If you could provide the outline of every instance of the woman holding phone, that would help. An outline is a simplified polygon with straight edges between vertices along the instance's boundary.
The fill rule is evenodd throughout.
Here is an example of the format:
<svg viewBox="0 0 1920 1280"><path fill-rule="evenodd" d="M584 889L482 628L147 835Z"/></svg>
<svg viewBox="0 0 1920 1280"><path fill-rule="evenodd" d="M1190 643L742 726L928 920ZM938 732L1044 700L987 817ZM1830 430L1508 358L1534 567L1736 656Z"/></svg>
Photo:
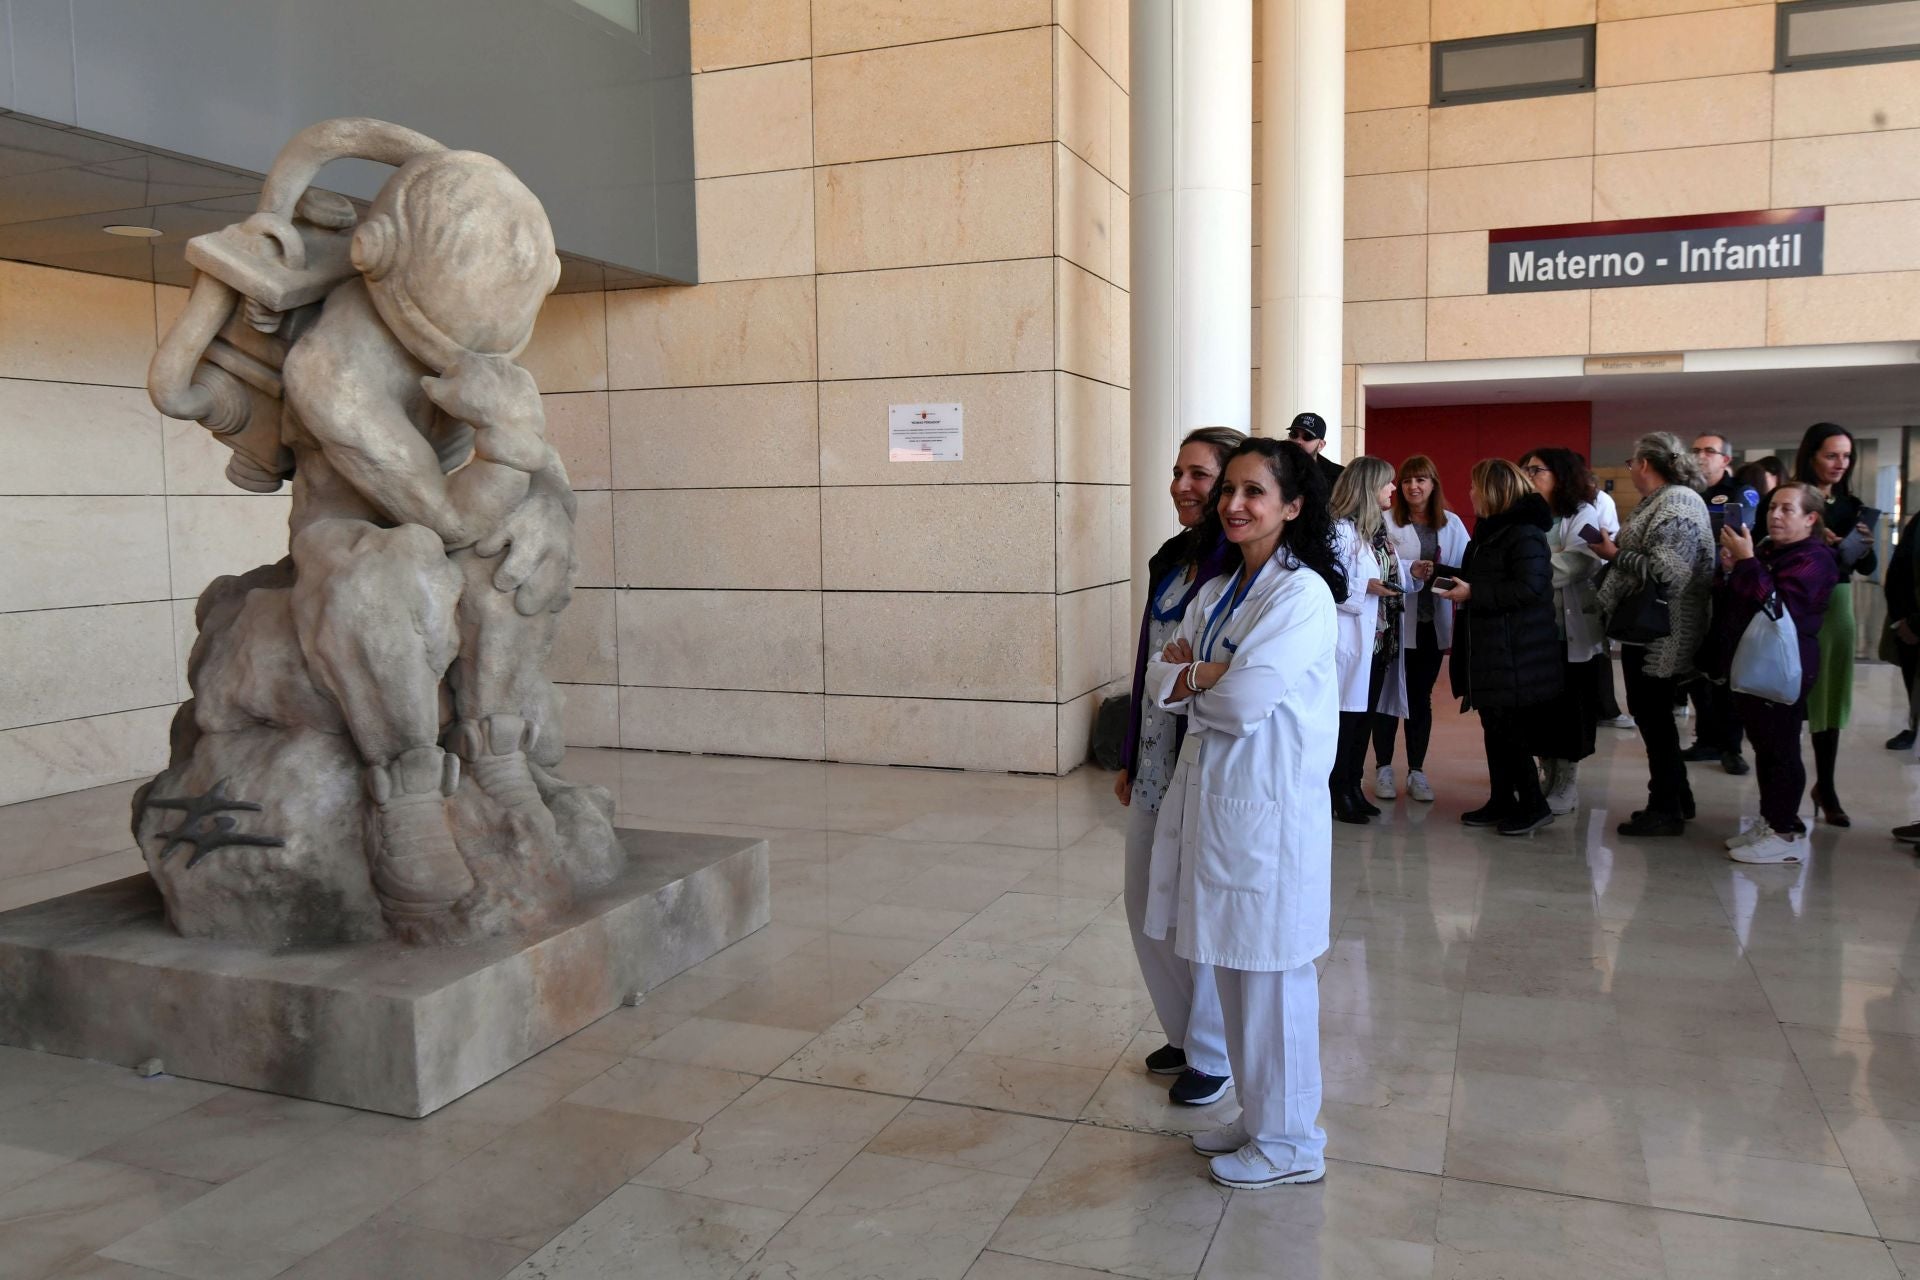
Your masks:
<svg viewBox="0 0 1920 1280"><path fill-rule="evenodd" d="M1809 694L1808 717L1816 769L1812 798L1825 822L1842 828L1851 822L1836 793L1835 782L1839 734L1850 718L1854 672L1856 636L1851 584L1852 574L1871 574L1878 567L1874 531L1862 519L1864 505L1849 487L1856 445L1850 432L1834 423L1817 423L1807 430L1797 452L1793 469L1793 480L1813 487L1822 497L1824 509L1819 537L1835 557L1839 581L1831 595L1820 637L1820 677Z"/></svg>
<svg viewBox="0 0 1920 1280"><path fill-rule="evenodd" d="M1735 691L1732 700L1754 749L1761 804L1761 819L1725 842L1731 858L1744 863L1769 864L1803 862L1806 848L1805 827L1798 814L1806 779L1798 735L1821 664L1820 639L1829 601L1839 577L1838 563L1817 533L1827 504L1822 494L1807 485L1790 483L1779 486L1768 498L1764 517L1767 536L1756 550L1754 532L1728 523L1718 541L1733 562L1718 618L1723 644L1731 653L1748 626L1769 599L1777 596L1796 628L1802 677L1797 701L1786 705Z"/></svg>
<svg viewBox="0 0 1920 1280"><path fill-rule="evenodd" d="M1451 672L1453 693L1481 717L1491 797L1485 804L1462 815L1464 825L1496 827L1501 835L1522 836L1553 822L1532 757L1544 712L1562 692L1564 647L1554 623L1551 558L1545 534L1552 522L1548 507L1516 465L1503 459L1485 459L1472 467L1470 497L1479 520L1460 567L1420 562L1411 569L1415 576L1432 581L1430 589L1453 603L1457 612Z"/></svg>
<svg viewBox="0 0 1920 1280"><path fill-rule="evenodd" d="M1144 934L1148 868L1157 817L1185 728L1181 720L1143 696L1149 661L1175 636L1188 607L1204 585L1234 567L1239 553L1224 536L1213 496L1227 459L1246 437L1237 429L1215 426L1198 428L1185 436L1173 465L1169 493L1181 528L1149 561L1150 595L1142 620L1116 797L1130 809L1125 848L1125 907L1138 963L1168 1043L1147 1055L1144 1066L1152 1074L1174 1077L1168 1099L1178 1105L1199 1106L1218 1100L1232 1083L1212 969L1180 958L1168 942Z"/></svg>
<svg viewBox="0 0 1920 1280"><path fill-rule="evenodd" d="M1361 778L1373 712L1381 703L1384 681L1397 656L1400 641L1401 575L1400 561L1384 519L1396 491L1393 466L1381 459L1364 455L1351 460L1333 487L1329 506L1347 580L1357 589L1340 607L1339 668L1341 703L1336 760L1329 781L1333 817L1345 823L1365 823L1380 812L1361 792ZM1396 684L1391 705L1396 713L1403 708L1404 699Z"/></svg>
<svg viewBox="0 0 1920 1280"><path fill-rule="evenodd" d="M1336 607L1349 589L1334 546L1324 481L1309 454L1294 444L1255 437L1244 442L1227 463L1216 504L1227 538L1241 554L1236 571L1206 584L1188 607L1177 636L1150 665L1145 686L1157 705L1185 718L1188 727L1158 821L1151 857L1145 933L1171 942L1181 957L1213 966L1242 1113L1238 1124L1194 1137L1216 1183L1242 1190L1318 1182L1325 1176L1325 1133L1316 1122L1321 1100L1317 979L1313 961L1329 947L1332 827L1324 790L1334 753Z"/></svg>
<svg viewBox="0 0 1920 1280"><path fill-rule="evenodd" d="M1432 692L1453 636L1453 606L1409 576L1405 585L1409 595L1402 610L1400 654L1387 674L1373 720L1375 774L1374 795L1388 801L1397 796L1393 767L1394 741L1401 717L1392 710L1396 697L1406 722L1407 794L1415 801L1431 803L1435 796L1424 769L1432 727ZM1462 520L1447 507L1435 465L1427 455L1412 455L1401 464L1386 528L1396 554L1407 564L1422 560L1458 564L1470 540Z"/></svg>

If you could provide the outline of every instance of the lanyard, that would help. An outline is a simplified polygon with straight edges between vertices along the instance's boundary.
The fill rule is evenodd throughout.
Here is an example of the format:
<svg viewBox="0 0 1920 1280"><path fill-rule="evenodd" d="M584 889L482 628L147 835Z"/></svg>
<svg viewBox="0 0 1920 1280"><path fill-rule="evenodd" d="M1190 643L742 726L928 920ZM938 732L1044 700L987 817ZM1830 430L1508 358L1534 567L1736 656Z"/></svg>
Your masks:
<svg viewBox="0 0 1920 1280"><path fill-rule="evenodd" d="M1213 661L1214 643L1222 639L1226 624L1249 593L1258 576L1257 572L1236 588L1231 586L1219 599L1208 616L1202 632L1199 656L1202 661ZM1246 574L1243 566L1236 576L1236 581ZM1230 653L1237 647L1229 642L1225 642Z"/></svg>

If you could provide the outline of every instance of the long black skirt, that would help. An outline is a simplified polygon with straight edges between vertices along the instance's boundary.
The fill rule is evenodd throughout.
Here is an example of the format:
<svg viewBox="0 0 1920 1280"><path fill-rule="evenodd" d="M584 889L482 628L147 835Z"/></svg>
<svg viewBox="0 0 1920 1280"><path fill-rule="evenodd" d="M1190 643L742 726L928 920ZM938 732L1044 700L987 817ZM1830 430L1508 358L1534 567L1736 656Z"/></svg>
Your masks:
<svg viewBox="0 0 1920 1280"><path fill-rule="evenodd" d="M1533 754L1542 757L1577 761L1590 756L1595 751L1598 716L1598 681L1590 661L1566 662L1561 692L1553 699L1539 707L1530 719L1533 741Z"/></svg>

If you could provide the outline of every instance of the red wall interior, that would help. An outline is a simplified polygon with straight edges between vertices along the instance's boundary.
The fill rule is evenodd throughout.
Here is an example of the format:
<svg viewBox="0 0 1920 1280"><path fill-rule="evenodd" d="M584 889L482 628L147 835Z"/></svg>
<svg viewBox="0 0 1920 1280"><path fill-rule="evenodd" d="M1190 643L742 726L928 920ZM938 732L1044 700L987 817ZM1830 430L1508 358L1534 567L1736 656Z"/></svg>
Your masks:
<svg viewBox="0 0 1920 1280"><path fill-rule="evenodd" d="M1423 453L1434 460L1448 505L1472 528L1469 477L1472 464L1486 457L1504 457L1517 462L1527 450L1550 446L1568 447L1591 459L1591 402L1555 402L1526 404L1486 404L1421 407L1368 408L1366 415L1367 453L1390 461L1397 468L1410 455Z"/></svg>

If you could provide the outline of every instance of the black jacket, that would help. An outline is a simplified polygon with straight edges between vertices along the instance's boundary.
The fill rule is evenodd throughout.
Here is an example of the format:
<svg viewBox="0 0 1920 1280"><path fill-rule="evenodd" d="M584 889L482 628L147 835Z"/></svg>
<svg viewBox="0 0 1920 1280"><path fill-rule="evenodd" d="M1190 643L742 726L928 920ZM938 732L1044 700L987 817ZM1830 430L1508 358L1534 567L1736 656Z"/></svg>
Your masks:
<svg viewBox="0 0 1920 1280"><path fill-rule="evenodd" d="M1480 519L1458 570L1437 569L1471 584L1471 598L1456 616L1451 663L1452 691L1472 708L1522 708L1550 702L1562 689L1566 651L1554 618L1551 555L1545 534L1553 519L1544 499L1530 492L1505 512Z"/></svg>

